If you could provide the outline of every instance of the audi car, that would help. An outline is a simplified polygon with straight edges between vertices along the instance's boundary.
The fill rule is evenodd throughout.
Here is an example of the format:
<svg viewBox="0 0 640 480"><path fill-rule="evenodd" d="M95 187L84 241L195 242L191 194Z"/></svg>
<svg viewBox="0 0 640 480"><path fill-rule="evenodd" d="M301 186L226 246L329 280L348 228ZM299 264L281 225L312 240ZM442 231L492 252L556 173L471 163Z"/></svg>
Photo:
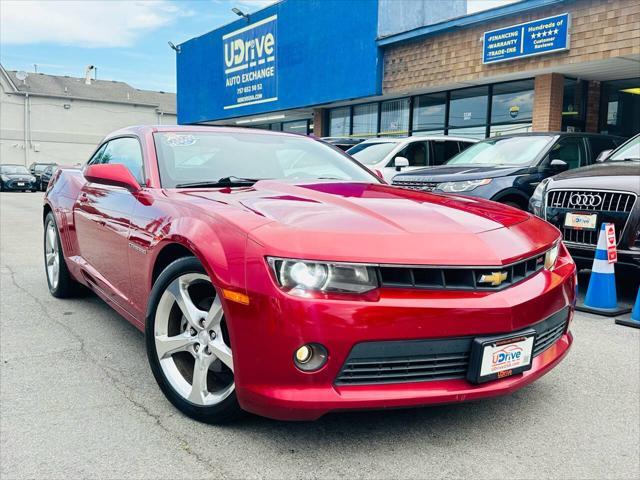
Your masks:
<svg viewBox="0 0 640 480"><path fill-rule="evenodd" d="M408 407L476 400L515 392L553 369L567 354L572 343L571 326L575 300L576 270L556 228L528 213L485 200L412 191L390 187L349 156L323 142L299 135L250 129L183 126L130 127L108 135L83 167L56 170L44 198L44 266L50 294L61 299L88 287L145 334L148 362L161 391L179 410L200 421L213 423L234 420L244 411L282 420L311 420L333 411Z"/></svg>
<svg viewBox="0 0 640 480"><path fill-rule="evenodd" d="M26 167L22 165L4 164L0 164L0 191L37 191L37 182L35 177L29 173Z"/></svg>
<svg viewBox="0 0 640 480"><path fill-rule="evenodd" d="M603 150L612 149L624 142L622 137L597 134L557 132L540 132L538 133L524 133L494 137L474 144L441 166L422 169L396 175L393 180L393 185L414 189L447 193L457 193L489 199L526 210L530 198L538 184L546 178L565 171L592 164Z"/></svg>
<svg viewBox="0 0 640 480"><path fill-rule="evenodd" d="M618 263L640 268L640 203L637 198L640 194L640 135L636 135L596 164L561 174L545 180L538 186L531 199L529 210L550 222L562 231L565 244L578 262L587 266L592 263L602 223L613 223L617 242Z"/></svg>

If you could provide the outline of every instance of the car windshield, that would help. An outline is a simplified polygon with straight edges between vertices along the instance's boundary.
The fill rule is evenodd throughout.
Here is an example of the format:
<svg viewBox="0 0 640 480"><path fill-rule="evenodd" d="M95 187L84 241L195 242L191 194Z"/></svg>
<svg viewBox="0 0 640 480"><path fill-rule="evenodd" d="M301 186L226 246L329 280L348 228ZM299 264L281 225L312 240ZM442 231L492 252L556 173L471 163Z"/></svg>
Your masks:
<svg viewBox="0 0 640 480"><path fill-rule="evenodd" d="M606 161L607 162L634 161L640 161L640 135L638 135L625 143L614 152Z"/></svg>
<svg viewBox="0 0 640 480"><path fill-rule="evenodd" d="M552 140L552 136L525 136L521 137L493 138L474 144L445 163L448 165L475 165L479 164L500 166L505 165L530 165Z"/></svg>
<svg viewBox="0 0 640 480"><path fill-rule="evenodd" d="M222 179L247 179L257 180L264 179L333 179L372 183L381 182L373 174L345 155L325 144L303 136L265 133L229 131L225 132L159 132L154 134L154 138L162 184L165 188L172 188L194 184L216 183Z"/></svg>
<svg viewBox="0 0 640 480"><path fill-rule="evenodd" d="M384 160L387 155L397 146L398 142L365 142L352 147L346 152L350 155L363 164L371 166L379 163Z"/></svg>
<svg viewBox="0 0 640 480"><path fill-rule="evenodd" d="M50 164L35 164L34 167L34 171L37 173L43 172L46 168L50 166Z"/></svg>
<svg viewBox="0 0 640 480"><path fill-rule="evenodd" d="M5 174L29 174L29 172L26 167L17 165L2 165L4 166L0 166L0 173Z"/></svg>

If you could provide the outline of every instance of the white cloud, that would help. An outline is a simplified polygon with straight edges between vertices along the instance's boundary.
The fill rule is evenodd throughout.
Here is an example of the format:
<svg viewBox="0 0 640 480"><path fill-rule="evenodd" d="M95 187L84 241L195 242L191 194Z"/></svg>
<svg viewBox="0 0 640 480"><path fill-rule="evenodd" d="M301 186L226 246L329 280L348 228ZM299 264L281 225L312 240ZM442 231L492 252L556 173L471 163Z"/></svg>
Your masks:
<svg viewBox="0 0 640 480"><path fill-rule="evenodd" d="M91 47L122 47L132 45L138 36L172 23L176 18L192 14L165 0L125 1L120 0L114 1L96 0L92 1L2 0L0 4L0 41L4 44L23 44L50 43Z"/></svg>

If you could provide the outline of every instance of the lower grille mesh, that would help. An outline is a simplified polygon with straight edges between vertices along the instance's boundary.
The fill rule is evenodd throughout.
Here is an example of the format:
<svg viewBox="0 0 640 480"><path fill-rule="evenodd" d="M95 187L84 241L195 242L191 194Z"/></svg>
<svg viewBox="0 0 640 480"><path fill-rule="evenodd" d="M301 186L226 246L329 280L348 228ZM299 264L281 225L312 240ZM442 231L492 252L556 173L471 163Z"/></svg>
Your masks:
<svg viewBox="0 0 640 480"><path fill-rule="evenodd" d="M474 337L403 341L369 342L356 344L335 381L336 385L355 385L401 383L465 378L469 367L471 348ZM531 327L536 331L536 338L533 349L533 357L539 355L552 346L563 334L567 326L568 310L564 309L545 320Z"/></svg>

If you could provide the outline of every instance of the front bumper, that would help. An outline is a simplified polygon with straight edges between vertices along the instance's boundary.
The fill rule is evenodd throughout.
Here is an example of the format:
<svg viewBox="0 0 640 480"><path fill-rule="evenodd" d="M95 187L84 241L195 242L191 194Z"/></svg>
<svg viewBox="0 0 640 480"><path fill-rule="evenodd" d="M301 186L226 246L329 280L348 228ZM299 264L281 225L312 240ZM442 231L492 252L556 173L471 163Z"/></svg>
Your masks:
<svg viewBox="0 0 640 480"><path fill-rule="evenodd" d="M3 190L8 191L25 191L32 190L36 189L36 182L20 181L16 181L10 180L3 182Z"/></svg>
<svg viewBox="0 0 640 480"><path fill-rule="evenodd" d="M379 289L378 297L372 300L298 298L284 293L275 286L262 258L257 256L247 264L247 278L251 278L250 305L225 302L234 354L236 389L239 403L245 410L267 417L286 420L314 420L331 411L409 407L465 401L508 394L534 381L555 366L566 355L573 339L567 327L553 344L533 359L532 368L525 373L478 385L461 378L398 383L345 385L336 380L355 345L365 342L405 341L429 339L455 339L517 332L544 320L565 309L570 324L575 301L575 265L563 248L558 267L552 272L543 270L523 282L498 292L476 292ZM296 368L293 362L293 351L308 342L322 343L329 352L327 364L317 372L305 373Z"/></svg>

